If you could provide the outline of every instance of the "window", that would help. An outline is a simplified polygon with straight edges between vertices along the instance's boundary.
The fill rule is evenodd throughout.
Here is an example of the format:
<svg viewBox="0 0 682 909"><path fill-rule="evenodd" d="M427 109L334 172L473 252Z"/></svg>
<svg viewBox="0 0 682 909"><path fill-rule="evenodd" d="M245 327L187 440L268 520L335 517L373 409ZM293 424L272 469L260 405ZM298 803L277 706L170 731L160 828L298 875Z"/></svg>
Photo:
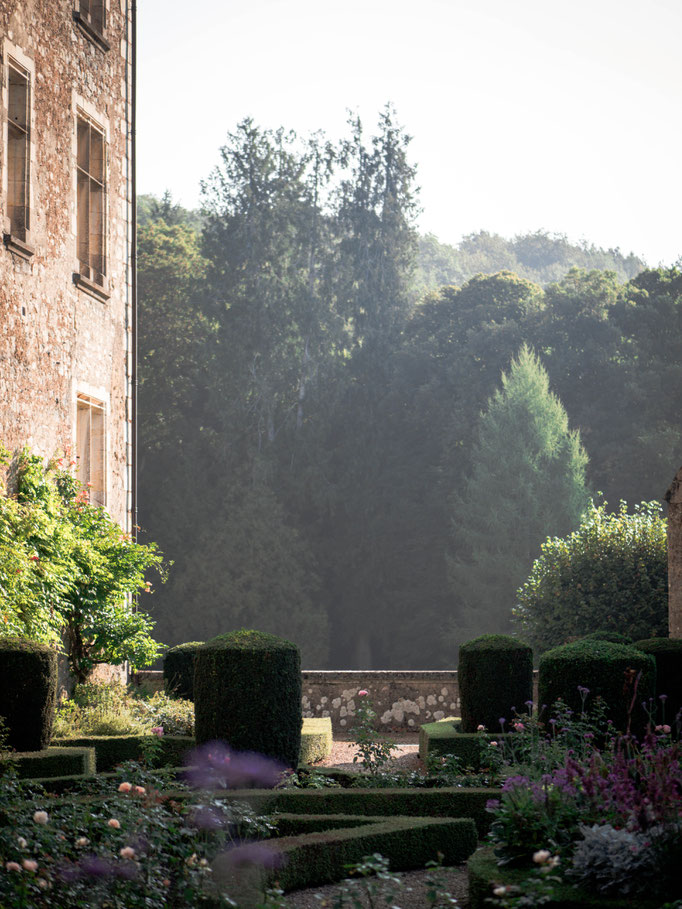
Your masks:
<svg viewBox="0 0 682 909"><path fill-rule="evenodd" d="M109 50L110 46L105 36L106 22L106 0L75 0L74 19L77 25L89 40L105 51Z"/></svg>
<svg viewBox="0 0 682 909"><path fill-rule="evenodd" d="M8 110L7 163L7 218L9 222L10 237L26 242L30 228L30 135L31 85L29 72L10 58L8 64L7 100Z"/></svg>
<svg viewBox="0 0 682 909"><path fill-rule="evenodd" d="M105 286L106 264L105 236L106 210L106 146L104 133L90 118L79 112L77 118L77 236L79 271L81 277L101 287Z"/></svg>
<svg viewBox="0 0 682 909"><path fill-rule="evenodd" d="M84 21L93 29L102 35L105 29L105 0L80 0L79 5L79 17Z"/></svg>
<svg viewBox="0 0 682 909"><path fill-rule="evenodd" d="M106 444L104 404L85 394L77 394L77 419L76 423L77 459L76 475L79 480L87 486L90 502L95 505L106 505Z"/></svg>

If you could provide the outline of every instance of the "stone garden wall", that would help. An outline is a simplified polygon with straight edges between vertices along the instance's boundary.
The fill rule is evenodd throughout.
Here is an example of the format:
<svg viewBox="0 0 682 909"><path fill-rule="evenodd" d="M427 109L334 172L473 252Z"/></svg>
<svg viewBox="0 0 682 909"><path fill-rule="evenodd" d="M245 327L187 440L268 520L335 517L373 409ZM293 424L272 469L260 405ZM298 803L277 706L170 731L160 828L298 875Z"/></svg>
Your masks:
<svg viewBox="0 0 682 909"><path fill-rule="evenodd" d="M377 712L380 729L389 732L417 732L420 725L450 716L458 716L460 707L457 671L399 671L395 670L375 671L304 671L302 673L302 708L304 717L331 717L333 733L341 734L353 727L358 701L358 690L367 690ZM151 687L163 687L162 672L147 671L134 674L133 680ZM534 674L534 698L537 702L537 670Z"/></svg>

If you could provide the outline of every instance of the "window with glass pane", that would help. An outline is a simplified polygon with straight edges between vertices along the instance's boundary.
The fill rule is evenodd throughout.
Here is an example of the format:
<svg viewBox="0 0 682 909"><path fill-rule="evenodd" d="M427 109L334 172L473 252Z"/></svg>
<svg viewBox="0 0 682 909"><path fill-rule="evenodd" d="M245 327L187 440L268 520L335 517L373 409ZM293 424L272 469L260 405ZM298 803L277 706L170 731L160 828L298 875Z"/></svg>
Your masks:
<svg viewBox="0 0 682 909"><path fill-rule="evenodd" d="M78 394L77 399L77 424L76 428L77 444L77 463L76 476L86 486L90 503L97 505L106 505L106 456L105 415L104 404L84 394Z"/></svg>
<svg viewBox="0 0 682 909"><path fill-rule="evenodd" d="M105 30L105 0L80 0L79 7L79 12L81 17L90 24L92 28L101 33Z"/></svg>
<svg viewBox="0 0 682 909"><path fill-rule="evenodd" d="M10 59L8 67L8 134L7 157L7 216L10 222L10 234L24 241L30 226L29 202L30 198L30 77L28 72Z"/></svg>
<svg viewBox="0 0 682 909"><path fill-rule="evenodd" d="M80 265L80 274L98 284L103 285L106 272L105 245L106 167L106 146L103 132L89 119L79 114L77 121L77 215L78 257Z"/></svg>

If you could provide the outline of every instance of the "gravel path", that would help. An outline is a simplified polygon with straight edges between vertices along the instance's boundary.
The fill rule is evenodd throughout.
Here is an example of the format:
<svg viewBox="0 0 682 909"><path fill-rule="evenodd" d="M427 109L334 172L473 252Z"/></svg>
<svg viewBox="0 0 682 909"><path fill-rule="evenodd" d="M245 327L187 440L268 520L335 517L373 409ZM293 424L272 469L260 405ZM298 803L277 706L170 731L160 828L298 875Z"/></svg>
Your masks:
<svg viewBox="0 0 682 909"><path fill-rule="evenodd" d="M426 896L426 870L400 873L401 885L397 900L392 905L392 909L424 909L429 905ZM294 909L321 909L334 906L334 898L338 891L338 884L301 890L287 894L287 904ZM417 738L413 735L392 735L392 740L396 742L396 748L393 753L392 766L406 771L423 770L425 765L419 760ZM314 765L322 772L325 766L358 771L362 765L353 762L353 757L357 752L357 744L347 739L335 740L330 757ZM440 873L443 888L455 898L462 909L468 909L468 886L465 864L454 868L444 869ZM364 898L361 905L369 907L369 902Z"/></svg>

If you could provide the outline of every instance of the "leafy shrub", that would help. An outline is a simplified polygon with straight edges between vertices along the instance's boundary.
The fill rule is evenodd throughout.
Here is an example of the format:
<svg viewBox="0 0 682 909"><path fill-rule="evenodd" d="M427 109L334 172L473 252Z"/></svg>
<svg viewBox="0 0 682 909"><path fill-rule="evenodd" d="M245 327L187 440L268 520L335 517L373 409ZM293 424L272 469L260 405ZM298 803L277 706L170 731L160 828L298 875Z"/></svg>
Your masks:
<svg viewBox="0 0 682 909"><path fill-rule="evenodd" d="M533 695L533 674L532 651L529 646L505 635L483 635L461 646L459 652L458 678L461 708L462 732L473 734L481 724L491 731L497 731L500 727L500 718L508 719L512 713L512 708L531 702Z"/></svg>
<svg viewBox="0 0 682 909"><path fill-rule="evenodd" d="M606 512L605 504L591 507L584 516L578 529L566 537L548 539L542 546L541 556L535 561L529 578L518 592L515 620L526 638L540 652L598 629L626 634L634 640L663 635L667 633L667 555L666 524L658 502L641 503L628 515L626 502L621 502L619 510L611 514Z"/></svg>
<svg viewBox="0 0 682 909"><path fill-rule="evenodd" d="M605 631L599 630L584 636L581 640L595 640L626 645L630 645L634 642L631 637L617 632Z"/></svg>
<svg viewBox="0 0 682 909"><path fill-rule="evenodd" d="M582 640L558 647L543 654L539 664L539 699L541 704L553 705L559 699L574 712L582 712L585 691L594 699L601 698L605 703L608 715L618 731L640 734L644 731L648 717L641 704L654 696L655 684L655 661L634 647L593 640Z"/></svg>
<svg viewBox="0 0 682 909"><path fill-rule="evenodd" d="M149 589L145 576L147 568L161 569L162 560L154 544L141 545L133 541L107 513L106 509L89 504L87 490L57 461L45 468L40 458L24 451L18 461L16 498L11 498L0 488L0 618L3 636L17 635L48 643L63 640L73 675L82 682L96 662L120 664L128 660L135 666L147 665L157 657L160 647L149 635L154 623L144 612L130 609L129 595ZM6 461L6 451L0 447L0 462Z"/></svg>
<svg viewBox="0 0 682 909"><path fill-rule="evenodd" d="M45 644L19 639L0 639L0 714L4 719L7 731L7 744L18 751L40 751L48 746L52 734L57 688L57 659L55 649Z"/></svg>
<svg viewBox="0 0 682 909"><path fill-rule="evenodd" d="M237 905L230 897L227 883L211 872L218 858L248 837L267 838L275 829L266 818L255 815L247 806L221 803L203 794L187 792L182 800L159 798L159 791L168 779L129 763L114 780L94 779L80 788L90 794L90 798L49 799L35 782L23 784L7 774L0 789L0 905L5 909L80 909L109 906L113 909L184 909L197 906L228 907ZM273 859L264 843L252 843L259 859Z"/></svg>
<svg viewBox="0 0 682 909"><path fill-rule="evenodd" d="M679 735L679 727L682 723L682 640L663 637L639 641L634 644L636 648L654 657L656 664L656 682L657 710L655 719L657 723L670 725Z"/></svg>
<svg viewBox="0 0 682 909"><path fill-rule="evenodd" d="M571 878L583 885L587 885L604 895L636 896L664 892L669 882L661 866L661 852L674 850L675 839L680 840L680 830L661 828L638 833L622 828L614 828L610 823L579 827L583 838L577 844L572 861ZM677 843L678 851L682 843Z"/></svg>
<svg viewBox="0 0 682 909"><path fill-rule="evenodd" d="M253 751L283 761L287 766L296 768L299 760L302 722L300 653L295 644L270 634L243 629L216 637L201 647L196 656L194 685L195 703L195 733L198 744L218 740L225 741L238 750Z"/></svg>
<svg viewBox="0 0 682 909"><path fill-rule="evenodd" d="M168 693L177 697L193 701L193 688L196 650L204 643L195 641L178 645L169 649L164 656L163 672L165 688Z"/></svg>
<svg viewBox="0 0 682 909"><path fill-rule="evenodd" d="M151 733L152 729L161 727L166 735L192 736L194 731L194 708L190 701L172 698L160 691L148 697L140 696L136 689L130 690L117 683L85 683L76 687L71 699L63 699L57 710L55 718L55 735L62 738L109 735L114 736Z"/></svg>

